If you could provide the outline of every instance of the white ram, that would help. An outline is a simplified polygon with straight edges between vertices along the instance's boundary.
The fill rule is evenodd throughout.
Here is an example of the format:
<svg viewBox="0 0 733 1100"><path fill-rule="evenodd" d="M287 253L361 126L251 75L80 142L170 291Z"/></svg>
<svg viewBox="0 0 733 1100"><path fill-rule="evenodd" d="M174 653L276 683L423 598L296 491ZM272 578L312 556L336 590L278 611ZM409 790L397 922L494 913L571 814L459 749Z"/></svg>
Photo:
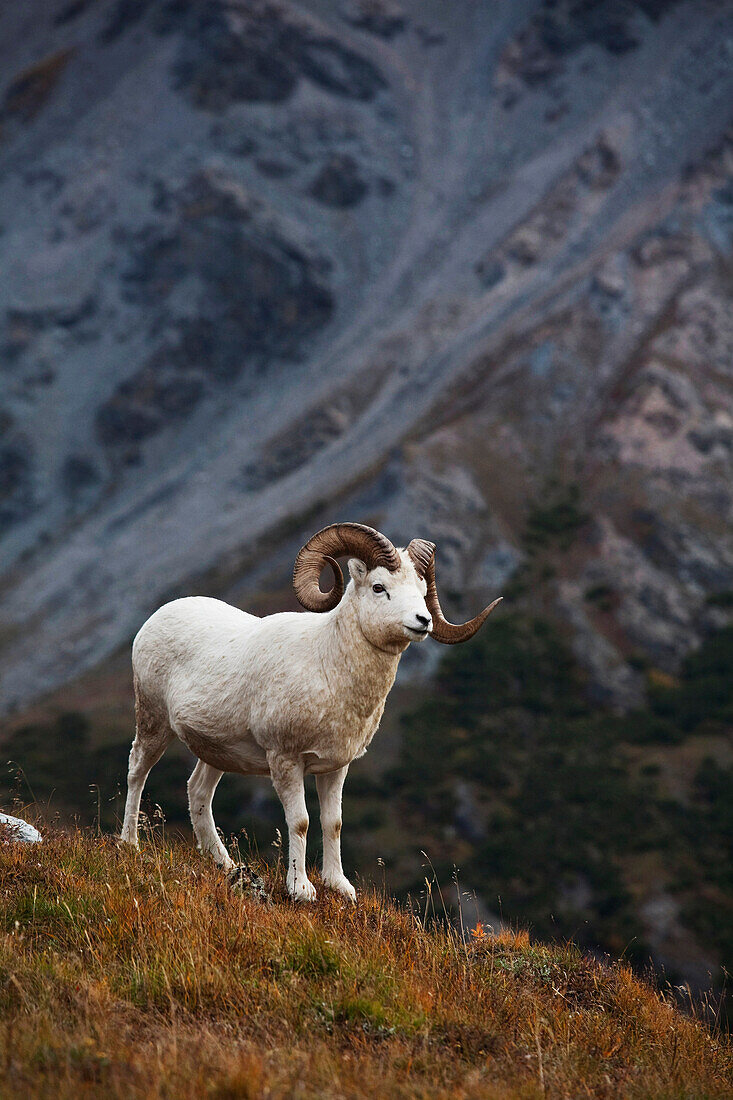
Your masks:
<svg viewBox="0 0 733 1100"><path fill-rule="evenodd" d="M269 776L284 807L289 837L288 891L297 899L312 900L316 893L305 872L306 837L309 822L304 794L304 775L315 774L321 812L324 884L354 900L355 890L342 871L340 843L342 788L350 762L364 753L377 730L401 655L410 643L429 635L446 644L466 640L477 631L497 601L461 627L448 623L442 614L435 586L433 544L419 539L400 551L382 534L361 524L340 522L315 534L298 553L293 580L296 595L308 612L286 612L259 618L217 600L204 597L183 598L164 605L145 622L132 644L137 728L129 760L128 789L122 839L136 846L140 799L148 773L176 736L199 758L188 784L190 814L198 845L226 869L234 866L217 833L212 812L213 794L224 771ZM332 568L335 584L329 593L321 592L318 579L326 564ZM349 556L350 583L345 593L338 557Z"/></svg>

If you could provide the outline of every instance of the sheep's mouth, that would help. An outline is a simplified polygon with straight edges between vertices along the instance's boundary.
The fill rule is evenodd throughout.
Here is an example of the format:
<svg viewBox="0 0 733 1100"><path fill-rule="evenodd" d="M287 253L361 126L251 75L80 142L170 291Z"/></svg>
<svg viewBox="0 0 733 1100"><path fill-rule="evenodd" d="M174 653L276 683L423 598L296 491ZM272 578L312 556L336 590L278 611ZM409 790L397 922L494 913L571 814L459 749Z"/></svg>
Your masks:
<svg viewBox="0 0 733 1100"><path fill-rule="evenodd" d="M417 636L418 637L423 638L427 636L429 632L428 628L416 628L409 626L405 626L408 632Z"/></svg>

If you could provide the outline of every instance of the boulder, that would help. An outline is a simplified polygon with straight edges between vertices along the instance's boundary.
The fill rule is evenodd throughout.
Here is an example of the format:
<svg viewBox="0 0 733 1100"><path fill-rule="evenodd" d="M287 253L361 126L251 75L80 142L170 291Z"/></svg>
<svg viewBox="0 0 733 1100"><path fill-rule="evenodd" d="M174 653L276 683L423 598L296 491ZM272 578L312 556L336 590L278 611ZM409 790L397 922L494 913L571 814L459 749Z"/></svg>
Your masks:
<svg viewBox="0 0 733 1100"><path fill-rule="evenodd" d="M38 843L42 841L42 836L36 828L23 820L4 813L0 813L0 840L4 843L20 842L27 843Z"/></svg>

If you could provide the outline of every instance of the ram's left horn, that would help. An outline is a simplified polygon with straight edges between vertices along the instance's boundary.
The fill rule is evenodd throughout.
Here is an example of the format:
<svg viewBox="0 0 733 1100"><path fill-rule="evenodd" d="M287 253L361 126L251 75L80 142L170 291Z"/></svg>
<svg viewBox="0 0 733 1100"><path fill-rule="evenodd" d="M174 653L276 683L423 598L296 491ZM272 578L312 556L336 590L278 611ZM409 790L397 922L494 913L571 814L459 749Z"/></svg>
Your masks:
<svg viewBox="0 0 733 1100"><path fill-rule="evenodd" d="M426 603L433 620L431 635L434 639L444 644L455 644L466 641L475 635L493 610L502 599L502 596L496 599L475 617L463 624L452 624L444 617L438 597L435 579L435 545L423 539L415 539L407 546L407 551L419 576L423 577L427 584Z"/></svg>

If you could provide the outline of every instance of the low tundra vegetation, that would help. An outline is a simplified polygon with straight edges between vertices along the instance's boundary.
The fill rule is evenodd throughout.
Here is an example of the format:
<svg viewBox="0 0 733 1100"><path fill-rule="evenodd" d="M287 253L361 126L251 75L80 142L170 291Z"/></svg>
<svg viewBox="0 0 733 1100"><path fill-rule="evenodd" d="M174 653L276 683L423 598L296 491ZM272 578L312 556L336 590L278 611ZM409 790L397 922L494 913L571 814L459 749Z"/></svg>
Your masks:
<svg viewBox="0 0 733 1100"><path fill-rule="evenodd" d="M641 983L624 964L597 961L570 944L543 946L521 932L496 935L479 923L459 934L450 924L428 926L413 906L398 907L381 889L365 888L355 908L321 887L315 906L299 906L286 898L281 866L256 865L274 895L271 906L232 892L222 874L188 845L173 844L152 832L139 853L118 848L114 840L78 832L50 834L41 846L10 845L0 849L0 1095L56 1098L101 1096L126 1098L389 1097L527 1098L544 1097L724 1097L733 1090L733 1054L712 1021L683 1016L666 995Z"/></svg>

